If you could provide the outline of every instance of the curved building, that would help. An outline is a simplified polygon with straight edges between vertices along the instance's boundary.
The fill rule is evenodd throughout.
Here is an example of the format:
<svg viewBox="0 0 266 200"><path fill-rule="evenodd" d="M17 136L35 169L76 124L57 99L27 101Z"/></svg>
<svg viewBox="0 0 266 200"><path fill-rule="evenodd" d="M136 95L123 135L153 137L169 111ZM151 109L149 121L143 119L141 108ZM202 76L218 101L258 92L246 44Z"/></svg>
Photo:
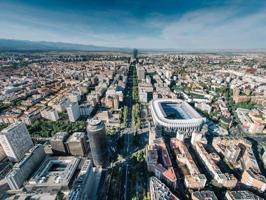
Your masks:
<svg viewBox="0 0 266 200"><path fill-rule="evenodd" d="M89 140L91 152L93 160L94 165L98 167L105 167L108 165L109 159L109 154L107 142L105 126L103 122L100 120L91 119L87 121L87 132Z"/></svg>
<svg viewBox="0 0 266 200"><path fill-rule="evenodd" d="M199 131L201 128L205 120L195 109L186 102L182 100L178 99L158 99L151 101L150 106L150 107L154 123L156 127L160 127L161 128L166 132L181 132L190 133L194 131Z"/></svg>

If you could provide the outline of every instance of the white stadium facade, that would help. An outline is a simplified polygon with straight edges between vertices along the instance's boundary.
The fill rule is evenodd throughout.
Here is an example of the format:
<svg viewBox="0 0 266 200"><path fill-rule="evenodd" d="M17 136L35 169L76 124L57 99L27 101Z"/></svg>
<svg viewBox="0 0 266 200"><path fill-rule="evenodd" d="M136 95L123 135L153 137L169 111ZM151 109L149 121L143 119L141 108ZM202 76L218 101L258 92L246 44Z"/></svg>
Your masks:
<svg viewBox="0 0 266 200"><path fill-rule="evenodd" d="M152 100L150 103L150 107L155 127L160 128L165 132L181 132L186 133L190 135L193 131L200 131L201 128L205 121L205 118L200 115L193 107L186 102L182 100L178 99L155 99L157 100Z"/></svg>

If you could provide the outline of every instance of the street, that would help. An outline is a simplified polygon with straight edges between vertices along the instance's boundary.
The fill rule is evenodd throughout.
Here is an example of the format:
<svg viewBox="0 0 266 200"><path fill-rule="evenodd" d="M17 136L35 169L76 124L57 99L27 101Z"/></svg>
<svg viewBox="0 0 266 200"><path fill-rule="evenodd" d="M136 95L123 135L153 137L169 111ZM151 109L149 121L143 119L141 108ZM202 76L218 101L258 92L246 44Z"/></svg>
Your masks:
<svg viewBox="0 0 266 200"><path fill-rule="evenodd" d="M124 98L125 103L128 107L127 127L127 128L124 129L123 134L125 135L124 146L124 153L123 157L126 158L124 164L123 162L122 175L121 185L120 194L120 199L126 200L129 199L128 192L129 185L130 183L128 178L130 166L129 158L132 152L131 146L132 138L134 131L132 125L132 109L133 99L132 94L133 82L132 78L133 74L132 71L132 67L136 66L131 64L129 71L128 79L127 84L125 95L125 100Z"/></svg>

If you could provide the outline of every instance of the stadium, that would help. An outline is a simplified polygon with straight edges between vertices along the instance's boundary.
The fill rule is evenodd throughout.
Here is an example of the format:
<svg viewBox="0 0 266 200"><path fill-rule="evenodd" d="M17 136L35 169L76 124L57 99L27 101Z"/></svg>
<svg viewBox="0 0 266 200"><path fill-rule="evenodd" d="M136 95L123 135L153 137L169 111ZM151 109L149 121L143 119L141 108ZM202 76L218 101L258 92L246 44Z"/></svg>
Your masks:
<svg viewBox="0 0 266 200"><path fill-rule="evenodd" d="M158 99L151 101L150 106L150 107L154 123L156 127L160 127L166 132L181 132L190 133L196 130L199 131L201 128L205 120L195 109L186 102L182 100L178 99Z"/></svg>

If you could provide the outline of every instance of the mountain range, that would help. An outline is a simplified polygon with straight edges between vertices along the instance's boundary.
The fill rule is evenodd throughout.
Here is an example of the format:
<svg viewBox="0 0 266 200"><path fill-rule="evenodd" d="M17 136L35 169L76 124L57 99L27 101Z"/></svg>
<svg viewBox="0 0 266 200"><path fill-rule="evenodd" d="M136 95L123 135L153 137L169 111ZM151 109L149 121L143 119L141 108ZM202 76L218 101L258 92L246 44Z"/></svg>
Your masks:
<svg viewBox="0 0 266 200"><path fill-rule="evenodd" d="M4 39L0 39L0 52L11 51L116 51L131 52L132 50L131 48L111 47L99 46L93 45L79 44L60 42L37 41L22 40ZM245 53L243 52L252 53L266 53L266 48L262 49L180 49L176 48L162 49L151 49L147 48L145 49L140 49L141 51L146 52L178 52L211 53L217 53L221 52L226 53L224 52L231 53Z"/></svg>
<svg viewBox="0 0 266 200"><path fill-rule="evenodd" d="M0 51L63 51L73 51L71 50L79 51L132 51L128 48L124 48L108 47L91 45L87 45L70 43L56 42L38 41L20 40L4 39L0 39Z"/></svg>

